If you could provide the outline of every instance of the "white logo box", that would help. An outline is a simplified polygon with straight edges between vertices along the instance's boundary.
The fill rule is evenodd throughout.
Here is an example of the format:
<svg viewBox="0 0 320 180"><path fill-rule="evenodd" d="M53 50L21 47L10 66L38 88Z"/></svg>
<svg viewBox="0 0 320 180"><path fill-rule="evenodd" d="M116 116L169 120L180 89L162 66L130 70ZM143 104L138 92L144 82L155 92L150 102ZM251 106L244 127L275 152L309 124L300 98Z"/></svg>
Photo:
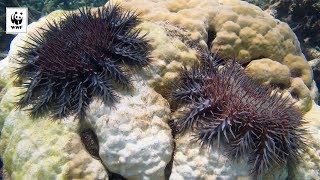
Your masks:
<svg viewBox="0 0 320 180"><path fill-rule="evenodd" d="M28 18L28 8L24 7L7 7L6 10L6 34L12 34L25 33L27 32Z"/></svg>

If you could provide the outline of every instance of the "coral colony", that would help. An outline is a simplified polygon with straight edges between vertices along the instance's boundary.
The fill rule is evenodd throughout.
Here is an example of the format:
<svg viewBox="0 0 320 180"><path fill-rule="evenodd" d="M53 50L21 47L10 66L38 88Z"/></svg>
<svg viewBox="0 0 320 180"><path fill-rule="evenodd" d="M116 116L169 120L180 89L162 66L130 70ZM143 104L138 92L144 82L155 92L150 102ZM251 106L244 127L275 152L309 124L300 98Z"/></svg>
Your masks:
<svg viewBox="0 0 320 180"><path fill-rule="evenodd" d="M140 36L140 30L133 28L140 22L136 14L132 12L125 12L119 5L115 5L97 9L97 13L88 8L80 10L80 14L66 14L63 20L59 22L47 23L47 28L42 28L43 33L38 33L31 36L27 46L19 53L23 60L18 61L21 66L15 72L23 82L22 86L28 88L18 103L19 108L23 108L30 105L31 116L38 117L47 112L51 112L55 118L61 118L71 114L75 114L81 119L85 117L85 111L89 103L95 96L101 98L104 103L111 105L118 100L115 90L115 86L119 86L125 88L129 88L131 84L130 79L130 74L124 69L130 67L142 67L147 65L149 61L149 49L148 42L144 36Z"/></svg>
<svg viewBox="0 0 320 180"><path fill-rule="evenodd" d="M203 66L195 66L191 71L183 70L180 85L172 94L176 99L188 105L187 110L181 110L182 117L175 120L175 127L178 133L184 132L188 129L194 129L197 133L196 138L204 145L212 145L213 141L219 142L223 140L227 142L230 156L236 158L249 152L249 163L252 164L252 173L254 176L261 175L268 171L272 166L280 165L284 165L289 162L297 162L303 150L304 140L302 136L306 131L302 128L303 121L300 112L293 106L288 97L276 90L259 85L252 79L247 76L240 65L234 61L226 61L214 59L213 57L205 57ZM220 66L223 61L225 66Z"/></svg>
<svg viewBox="0 0 320 180"><path fill-rule="evenodd" d="M130 78L131 74L126 70L130 67L142 67L148 65L150 48L144 36L140 36L140 30L135 28L139 21L135 13L125 11L118 5L100 8L95 12L88 8L81 10L79 14L68 14L59 22L47 23L47 28L41 28L44 32L32 35L27 42L28 46L23 48L19 53L21 59L18 60L20 66L15 72L26 89L17 105L21 108L28 107L32 116L38 117L50 112L55 118L62 118L75 113L81 119L85 118L85 112L93 97L98 97L107 105L113 105L118 99L115 89L119 87L129 89L131 85ZM289 162L296 163L303 150L305 143L302 136L306 133L302 126L304 124L301 113L294 107L289 98L279 91L258 84L252 79L248 77L237 62L219 59L207 54L202 60L202 65L193 67L189 72L185 67L181 75L181 79L177 89L172 93L173 97L183 105L188 105L185 109L180 111L183 116L174 120L174 128L178 133L182 133L189 129L196 131L198 140L204 145L211 145L215 141L220 142L225 141L232 157L237 158L249 153L249 162L252 166L252 172L255 176L264 174L272 167L285 165ZM98 156L98 147L92 147L92 153ZM96 140L88 138L84 139L94 145ZM89 137L90 133L84 135Z"/></svg>

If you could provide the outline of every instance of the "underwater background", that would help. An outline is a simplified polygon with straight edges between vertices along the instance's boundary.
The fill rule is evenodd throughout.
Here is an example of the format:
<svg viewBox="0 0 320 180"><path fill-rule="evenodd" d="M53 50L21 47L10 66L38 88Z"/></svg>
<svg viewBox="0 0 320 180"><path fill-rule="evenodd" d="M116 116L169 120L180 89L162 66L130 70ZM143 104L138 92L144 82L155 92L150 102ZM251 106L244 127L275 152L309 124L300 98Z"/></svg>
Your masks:
<svg viewBox="0 0 320 180"><path fill-rule="evenodd" d="M27 150L34 148L39 152L37 158L50 154L49 158L44 158L43 163L48 164L60 164L65 167L49 166L38 171L39 167L34 165L35 172L29 172L39 177L43 176L47 179L71 179L75 178L84 179L202 179L308 179L320 179L320 150L317 134L313 137L310 149L304 150L308 157L304 157L305 161L311 160L301 172L290 166L291 160L285 159L288 153L275 150L271 158L273 162L288 163L284 171L281 167L273 175L272 171L279 167L266 163L268 175L259 176L264 173L264 169L252 162L251 157L247 157L234 164L229 162L227 156L220 158L218 150L210 154L207 150L199 149L199 143L186 143L195 139L194 133L189 136L190 131L200 131L196 137L200 144L214 144L211 146L219 146L219 142L215 142L208 132L212 124L204 121L196 125L192 124L202 118L209 119L205 114L201 114L203 109L208 105L207 96L189 93L200 86L206 91L210 91L215 88L207 88L211 85L218 82L211 82L207 84L203 82L197 82L199 77L203 78L204 74L208 76L221 76L224 81L229 81L224 76L230 77L239 84L243 83L247 86L252 86L250 90L259 91L251 96L242 96L234 101L243 103L241 98L253 99L257 96L264 100L267 105L278 105L279 114L270 116L275 120L289 118L293 123L289 125L281 122L285 129L295 129L286 142L295 149L308 142L300 139L300 134L307 134L305 128L301 128L305 123L302 119L310 120L311 132L319 133L318 124L320 120L319 107L315 104L320 102L318 95L311 94L314 92L318 93L315 86L320 87L320 0L247 0L246 2L256 5L273 18L288 24L289 28L283 25L285 30L290 29L295 33L295 37L285 31L279 34L293 41L282 44L286 52L277 52L275 56L281 55L281 66L269 60L277 57L261 55L251 59L252 63L242 55L240 50L238 57L244 57L241 61L241 65L223 64L227 69L220 74L216 67L205 67L191 66L198 63L198 58L208 64L216 57L207 54L201 55L201 48L197 49L195 44L199 41L203 29L193 27L192 21L184 22L174 15L169 23L156 16L161 16L165 17L167 12L164 13L147 3L147 8L141 10L141 14L152 14L149 9L155 8L155 15L146 16L156 22L142 21L142 30L138 29L135 34L129 34L126 30L119 32L118 36L130 36L119 40L123 44L130 44L129 48L119 52L115 52L116 56L129 57L138 61L134 64L116 62L116 58L111 60L106 69L113 69L103 73L113 76L113 83L124 88L112 87L109 99L102 101L106 104L116 102L122 105L116 105L116 113L112 109L102 107L97 101L85 107L91 110L88 115L82 112L74 100L71 104L70 111L56 117L64 118L75 112L81 122L84 116L89 117L88 122L82 124L77 121L62 123L53 122L47 123L40 116L40 121L36 125L24 122L17 125L17 129L27 129L22 133L14 130L13 124L24 119L26 115L15 112L15 108L8 99L18 100L14 97L20 91L13 87L22 82L8 81L3 81L1 76L8 76L6 71L0 68L0 83L0 127L6 126L5 139L0 142L0 154L5 154L9 166L6 168L17 167L14 172L6 171L14 179L31 179L35 176L25 176L27 167L32 164L25 164L21 168L19 162L28 159L27 155L16 155L13 149L23 150L23 143L16 147L10 147L10 136L21 136L20 141L24 141L28 145ZM76 10L85 6L90 7L100 7L106 4L106 0L79 1L73 0L12 0L0 0L0 61L5 59L9 55L11 41L14 47L18 46L13 40L17 35L5 34L6 7L28 7L28 24L38 21L41 17L51 16L55 18L61 14L49 14L57 10ZM207 46L211 52L220 48L233 55L228 44L236 38L231 34L219 34L221 39L227 42L225 48L221 42L213 42L217 36L216 32L208 30L207 40L199 46ZM197 1L167 1L167 4L154 0L167 8L170 13L179 12L186 8L195 8ZM299 113L294 109L290 110L291 106L283 106L288 100L276 100L277 94L284 90L290 91L292 97L298 100L303 113ZM238 77L247 76L242 73L241 66L245 67L249 64L253 65L245 70L252 76L256 76L259 83L281 89L276 93L256 86L251 80L237 80ZM232 129L228 129L228 121L225 121L219 131L215 130L212 136L218 136L220 142L220 131L226 139L222 140L223 144L229 142L228 137L234 137ZM266 70L266 76L270 75L269 81L254 70L265 70L262 66L271 66L280 76L276 76ZM29 66L25 66L25 68L16 73L21 77L26 77L30 80L35 77L27 75L37 73L29 71ZM252 15L261 11L249 6L253 12L246 12L240 8L233 11L241 14ZM101 88L98 84L96 89L89 89L102 97L109 87ZM40 55L34 53L27 51L16 53L26 59ZM145 33L153 38L151 42L152 50L148 49L148 41L137 35ZM119 18L121 22L131 18L135 19L137 17L119 13ZM114 45L107 45L100 41L84 41L90 45L94 43L107 48ZM238 25L225 23L221 29L238 29ZM201 19L200 15L188 15L188 13L181 13L189 19ZM183 80L178 81L176 77L183 64L185 68L181 76ZM232 156L239 156L235 154L251 145L241 145ZM4 167L3 161L1 156L0 167L0 180L1 180ZM20 108L24 107L30 104L34 107L38 106L27 100ZM138 125L128 119L132 117L135 120L141 120L142 124ZM246 94L244 88L235 87L235 91ZM137 24L134 19L132 23L130 19L129 25L125 25L125 29ZM227 7L235 1L221 0ZM125 8L131 7L135 13L135 6L129 1ZM144 0L136 0L138 7L143 7ZM167 62L175 59L182 59L180 64ZM33 42L48 43L48 39L40 41L35 37ZM92 80L92 84L106 83L105 81ZM225 89L215 92L214 97L218 97ZM258 108L254 110L258 112L260 107L267 109L264 105L257 103ZM221 103L221 106L227 109L234 106ZM168 92L172 85L180 90ZM139 90L128 93L125 92L132 87ZM156 60L166 59L165 63L161 61L154 63L153 59L154 55ZM185 107L195 107L191 112L185 111ZM99 119L104 118L111 124L107 125ZM141 169L134 167L139 166L140 160L144 162ZM134 73L143 76L142 80L135 77ZM286 146L277 141L275 147ZM176 22L182 24L183 28L175 27ZM29 47L37 50L38 46L33 44ZM257 152L260 149L249 147L250 150ZM219 176L203 175L213 172ZM30 99L35 98L31 93L26 95ZM232 86L228 84L221 84L222 88ZM275 97L268 104L268 96ZM302 155L293 149L292 154ZM17 41L20 42L23 37L18 35ZM129 70L131 65L139 70ZM28 140L27 136L32 136L35 140ZM235 97L233 93L227 94L228 97ZM226 19L233 15L225 13ZM261 58L262 65L255 62ZM59 151L64 152L69 155L60 155ZM181 114L191 114L186 117L181 117ZM169 47L162 45L170 41ZM192 74L185 69L193 69ZM140 152L148 152L144 157ZM17 160L12 162L10 155ZM53 65L49 64L43 67L48 68ZM39 97L44 95L35 91ZM276 50L269 48L268 53ZM106 138L109 135L116 140ZM249 176L242 175L250 171ZM222 45L215 48L215 43ZM151 73L143 68L150 68ZM49 150L42 148L52 146ZM67 156L66 160L59 156ZM134 107L135 113L129 108ZM62 86L59 91L65 91ZM56 95L58 100L62 95ZM225 113L216 108L219 113ZM114 126L120 129L114 131ZM220 26L219 20L214 19ZM77 63L70 58L70 62ZM64 78L56 74L55 77ZM76 101L83 101L79 97ZM139 140L144 142L135 144ZM37 143L41 144L37 150ZM81 68L86 66L80 63ZM13 138L14 143L19 142ZM77 144L79 140L83 145ZM309 62L304 64L304 59ZM82 82L89 81L85 78ZM290 113L280 114L285 111ZM198 35L195 31L201 31ZM250 53L256 50L252 48ZM90 68L86 72L92 72ZM75 147L72 151L69 147ZM249 168L244 164L250 164ZM186 132L187 136L181 135ZM46 141L47 137L52 140ZM120 100L109 100L119 98ZM40 163L36 160L30 161ZM300 48L303 55L300 55ZM290 61L295 62L290 65ZM75 90L80 89L75 86ZM254 109L252 105L247 105ZM147 123L149 119L153 121ZM235 148L231 142L231 147ZM172 98L170 95L177 96ZM47 127L50 131L46 132ZM177 159L173 158L176 154ZM80 173L83 169L87 170ZM246 4L242 6L247 8ZM282 75L286 73L291 75ZM273 155L278 153L282 155ZM49 59L54 57L48 56ZM55 69L63 68L62 66ZM64 139L68 139L67 143Z"/></svg>

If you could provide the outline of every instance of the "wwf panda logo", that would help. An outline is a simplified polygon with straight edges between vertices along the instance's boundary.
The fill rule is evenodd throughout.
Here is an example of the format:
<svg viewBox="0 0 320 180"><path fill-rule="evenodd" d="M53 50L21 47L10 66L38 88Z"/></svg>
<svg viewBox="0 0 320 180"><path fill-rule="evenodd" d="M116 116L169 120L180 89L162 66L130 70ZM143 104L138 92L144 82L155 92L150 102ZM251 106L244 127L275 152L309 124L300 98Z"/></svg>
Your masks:
<svg viewBox="0 0 320 180"><path fill-rule="evenodd" d="M16 12L15 13L11 15L11 22L17 25L20 25L22 23L23 17L22 15L24 14L21 12L20 13Z"/></svg>

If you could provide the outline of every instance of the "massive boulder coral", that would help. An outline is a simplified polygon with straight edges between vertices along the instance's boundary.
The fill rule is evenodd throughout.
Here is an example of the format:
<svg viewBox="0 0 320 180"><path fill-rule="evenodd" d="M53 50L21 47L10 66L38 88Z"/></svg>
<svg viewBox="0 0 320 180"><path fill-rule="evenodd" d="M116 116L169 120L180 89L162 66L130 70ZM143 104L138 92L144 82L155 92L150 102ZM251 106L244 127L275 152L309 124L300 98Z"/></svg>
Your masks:
<svg viewBox="0 0 320 180"><path fill-rule="evenodd" d="M287 24L275 19L270 15L259 8L243 1L233 0L209 0L201 1L195 0L185 1L181 0L163 1L149 1L137 0L125 1L117 0L114 2L121 2L125 8L130 8L135 7L145 21L139 26L143 29L157 29L148 35L153 40L151 43L154 49L152 53L155 63L151 64L152 71L147 73L150 77L148 82L161 94L166 95L166 89L179 78L179 69L182 65L188 68L194 64L199 62L199 53L204 49L209 48L213 54L217 53L222 56L230 58L234 58L243 65L248 74L255 78L262 84L273 86L287 92L287 94L297 101L296 105L299 107L302 112L308 112L313 106L313 100L315 99L317 91L314 84L311 69L301 51L299 43L294 33ZM185 159L191 160L193 156L191 152L184 148L178 153L181 143L177 143L177 150L173 162L173 170L175 177L192 178L194 174L206 174L205 168L193 166L193 162L189 167ZM285 171L278 173L280 178L284 178L288 175ZM179 170L182 166L191 171L185 172ZM183 141L193 143L191 137L187 140ZM163 41L167 41L164 49ZM222 175L217 172L213 176ZM178 137L177 142L183 137ZM180 161L179 157L184 160ZM186 54L188 58L186 62ZM185 136L189 136L187 132ZM175 51L174 56L172 51Z"/></svg>
<svg viewBox="0 0 320 180"><path fill-rule="evenodd" d="M164 179L166 167L170 160L173 152L173 143L170 128L167 123L170 118L170 111L168 102L160 95L156 93L144 83L134 83L135 90L131 93L120 93L120 102L115 105L112 109L101 106L101 102L96 101L92 103L89 108L88 120L92 128L95 129L99 142L100 149L99 153L103 162L111 172L117 173L128 179Z"/></svg>
<svg viewBox="0 0 320 180"><path fill-rule="evenodd" d="M13 102L17 100L17 95L21 93L21 89L14 87L6 87L4 95L0 103L0 119L1 131L0 152L5 164L4 175L4 179L33 179L36 177L48 178L81 177L85 179L99 178L104 179L108 177L108 173L100 162L89 155L81 143L80 138L77 134L78 122L68 121L61 123L48 121L48 119L42 119L35 121L29 119L25 112L15 110ZM6 60L0 62L4 66Z"/></svg>
<svg viewBox="0 0 320 180"><path fill-rule="evenodd" d="M198 142L192 140L193 138L190 132L176 140L176 147L172 171L170 179L174 180L191 179L203 179L236 178L243 177L249 178L248 174L250 168L245 161L238 162L236 163L228 160L228 156L226 156L222 153L225 149L224 147L220 147L220 149L211 149L210 151L200 147ZM217 147L217 142L213 145Z"/></svg>
<svg viewBox="0 0 320 180"><path fill-rule="evenodd" d="M55 122L48 122L46 118L40 121L34 122L27 118L25 113L16 111L12 111L7 117L3 128L1 132L1 142L0 146L2 153L1 152L5 165L5 179L32 179L41 177L47 179L56 178L81 177L84 179L105 179L108 177L108 173L100 162L89 155L81 143L79 136L77 134L75 129Z"/></svg>
<svg viewBox="0 0 320 180"><path fill-rule="evenodd" d="M212 146L215 148L208 149L200 147L198 142L194 140L193 134L190 132L188 132L184 135L179 137L176 142L176 147L174 159L173 163L173 167L170 179L174 180L193 179L250 179L250 166L246 164L247 157L238 161L233 161L224 153L227 149L222 146L216 148L218 145L216 141ZM265 177L267 179L284 179L288 176L288 172L286 168L271 171L274 172Z"/></svg>
<svg viewBox="0 0 320 180"><path fill-rule="evenodd" d="M312 81L312 76L311 69L301 51L299 43L295 35L288 25L274 18L266 12L255 6L246 2L235 0L194 0L186 1L182 0L154 1L134 0L128 1L116 0L112 2L122 3L123 7L130 9L133 6L144 20L140 27L147 30L153 29L148 36L154 41L150 42L155 50L151 54L155 62L151 65L153 70L149 81L158 92L165 95L166 91L172 82L178 78L178 70L183 65L189 67L198 62L199 50L209 47L212 53L217 53L225 57L234 58L245 66L250 67L251 61L259 62L259 60L267 58L289 68L285 76L290 78L289 84L283 89L291 92L290 87L294 86L291 81L295 78L301 78L307 89L307 94L300 92L298 93L294 92L292 96L295 100L300 101L298 105L302 111L307 112L312 106L312 97L310 93L314 88ZM279 71L272 69L270 76L276 77ZM258 71L253 74L264 74ZM271 82L270 85L278 86Z"/></svg>
<svg viewBox="0 0 320 180"><path fill-rule="evenodd" d="M14 165L21 163L27 166L31 162L29 158L12 159L10 154L20 141L22 136L26 142L35 142L42 148L54 147L51 152L62 152L58 156L59 160L50 165L46 164L42 167L50 172L62 167L64 174L53 173L53 177L64 178L91 178L102 179L107 178L107 172L102 168L102 164L110 170L129 179L151 179L155 177L165 179L165 172L171 172L168 164L173 154L171 179L179 179L223 177L229 173L234 177L248 176L248 167L239 166L223 155L223 149L212 147L211 151L201 148L188 132L182 136L177 137L175 153L173 150L173 140L170 135L171 131L167 123L169 119L170 111L168 102L162 97L167 97L170 87L178 79L182 66L190 67L200 62L199 57L202 51L210 48L211 52L224 56L235 59L241 63L249 74L257 79L260 83L274 86L287 91L296 101L301 110L306 112L312 107L312 118L305 116L306 121L312 120L315 126L319 126L318 118L314 114L320 112L312 103L314 88L311 72L300 49L298 41L290 28L255 6L238 0L155 0L151 1L141 0L115 0L110 3L120 3L124 9L136 10L142 22L138 27L142 29L142 33L146 33L152 47L152 62L147 68L136 72L138 78L134 78L134 91L130 93L121 91L120 95L122 100L112 108L101 105L96 100L90 106L88 116L88 125L97 135L99 142L101 163L90 156L81 144L75 128L65 128L73 124L68 121L63 124L57 123L48 123L47 118L37 123L23 116L19 121L11 121L10 117L25 113L13 110L14 95L16 90L12 81L9 68L16 66L14 60L8 57L0 64L0 86L4 87L0 95L2 99L0 114L0 126L3 132L0 142L0 153L4 157L7 174L12 175L16 172ZM299 167L296 177L315 177L318 162L320 158L318 154L306 154L303 162ZM61 11L56 11L40 21L29 26L29 33L39 27L43 27L46 20L58 19L63 16ZM15 56L17 47L25 45L23 34L19 36L12 42L10 56ZM276 172L274 178L285 179L291 172L290 168L284 167ZM58 137L66 137L68 141L77 143L65 144L60 141L54 144ZM314 143L310 150L319 149L315 136L309 137ZM33 138L25 135L23 128L30 132L40 132ZM39 154L39 160L44 159L52 154ZM39 126L44 124L48 125L43 130L48 132L39 131ZM53 137L41 139L41 134ZM17 151L18 157L23 156L23 152ZM17 136L10 136L10 132L16 132ZM92 171L91 167L96 167L99 171ZM89 172L86 174L77 174L77 172ZM81 164L84 160L89 164ZM19 126L12 126L13 122ZM63 147L58 148L61 142ZM50 135L56 132L56 136Z"/></svg>

